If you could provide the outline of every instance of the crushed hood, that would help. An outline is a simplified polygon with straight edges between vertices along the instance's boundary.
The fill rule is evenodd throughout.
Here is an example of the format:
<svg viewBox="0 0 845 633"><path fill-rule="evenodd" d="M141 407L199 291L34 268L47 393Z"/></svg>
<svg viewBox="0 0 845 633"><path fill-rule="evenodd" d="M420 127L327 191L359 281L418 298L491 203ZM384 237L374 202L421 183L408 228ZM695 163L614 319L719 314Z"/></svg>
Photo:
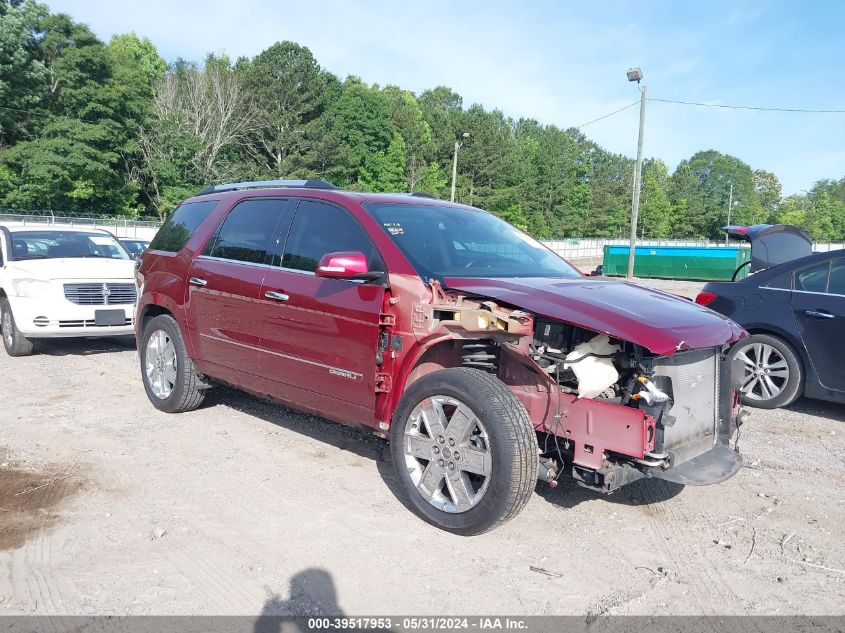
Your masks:
<svg viewBox="0 0 845 633"><path fill-rule="evenodd" d="M449 289L490 298L545 317L562 321L640 345L659 355L668 355L678 350L721 346L741 339L745 332L740 326L724 316L687 300L668 293L623 281L600 279L576 279L520 278L494 279L448 278L443 281Z"/></svg>

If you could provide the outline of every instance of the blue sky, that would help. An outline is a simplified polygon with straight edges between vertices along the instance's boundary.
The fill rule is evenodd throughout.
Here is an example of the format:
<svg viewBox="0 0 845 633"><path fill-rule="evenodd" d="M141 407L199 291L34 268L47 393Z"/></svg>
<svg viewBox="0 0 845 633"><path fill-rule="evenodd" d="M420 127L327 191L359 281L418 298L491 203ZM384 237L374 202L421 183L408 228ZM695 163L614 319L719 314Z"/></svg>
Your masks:
<svg viewBox="0 0 845 633"><path fill-rule="evenodd" d="M626 81L625 72L630 66L642 66L650 97L738 105L845 110L845 2L833 0L686 3L677 1L607 2L518 2L429 0L425 2L314 0L296 3L267 0L155 0L115 2L110 0L51 0L49 6L86 23L103 39L129 31L151 38L165 58L202 59L207 51L252 56L277 41L291 39L309 47L323 67L342 77L354 73L370 83L393 84L418 92L443 83L463 96L465 105L477 102L515 117L525 116L564 127L579 125L638 99L636 87ZM735 155L754 167L776 172L787 194L807 189L818 179L845 177L845 114L802 114L701 108L648 102L644 154L664 159L671 168L700 149L713 149ZM607 148L633 157L636 151L637 108L633 108L584 128L585 134Z"/></svg>

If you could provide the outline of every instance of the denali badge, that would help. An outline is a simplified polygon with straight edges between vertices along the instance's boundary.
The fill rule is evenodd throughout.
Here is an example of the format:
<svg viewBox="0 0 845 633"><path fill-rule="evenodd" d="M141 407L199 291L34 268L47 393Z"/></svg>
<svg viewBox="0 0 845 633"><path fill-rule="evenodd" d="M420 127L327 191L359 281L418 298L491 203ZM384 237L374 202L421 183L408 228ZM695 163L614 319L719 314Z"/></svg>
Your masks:
<svg viewBox="0 0 845 633"><path fill-rule="evenodd" d="M335 368L330 368L328 373L335 375L352 380L357 380L359 376L357 373L341 369Z"/></svg>

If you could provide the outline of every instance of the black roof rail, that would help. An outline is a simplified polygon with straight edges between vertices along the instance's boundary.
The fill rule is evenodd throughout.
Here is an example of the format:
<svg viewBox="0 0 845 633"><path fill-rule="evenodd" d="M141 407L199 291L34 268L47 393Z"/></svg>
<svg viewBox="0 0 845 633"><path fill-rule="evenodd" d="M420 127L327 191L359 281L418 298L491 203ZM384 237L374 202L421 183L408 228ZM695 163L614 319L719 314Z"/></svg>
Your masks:
<svg viewBox="0 0 845 633"><path fill-rule="evenodd" d="M241 189L286 187L297 188L325 189L330 190L338 189L338 187L328 181L317 179L300 180L281 179L277 180L253 181L213 185L207 186L196 195L204 195Z"/></svg>
<svg viewBox="0 0 845 633"><path fill-rule="evenodd" d="M409 194L414 197L426 198L433 199L439 199L435 195L425 192L413 192Z"/></svg>

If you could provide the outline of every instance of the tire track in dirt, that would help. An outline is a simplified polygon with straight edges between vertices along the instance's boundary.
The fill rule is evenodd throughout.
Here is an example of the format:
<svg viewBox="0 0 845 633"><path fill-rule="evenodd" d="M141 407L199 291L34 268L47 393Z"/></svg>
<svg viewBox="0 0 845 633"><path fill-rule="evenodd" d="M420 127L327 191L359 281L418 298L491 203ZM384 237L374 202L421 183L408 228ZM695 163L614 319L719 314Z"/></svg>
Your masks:
<svg viewBox="0 0 845 633"><path fill-rule="evenodd" d="M240 615L255 612L255 600L242 590L242 582L217 562L207 552L199 551L194 548L181 546L177 544L165 544L165 555L168 562L195 587L202 592L204 596L213 600L215 604L228 606L226 615Z"/></svg>
<svg viewBox="0 0 845 633"><path fill-rule="evenodd" d="M56 614L64 611L63 596L68 592L60 586L67 581L52 577L52 540L49 533L56 519L55 510L68 493L69 485L79 467L78 459L50 482L38 491L38 507L29 526L22 555L27 593L35 611L48 614Z"/></svg>
<svg viewBox="0 0 845 633"><path fill-rule="evenodd" d="M660 501L661 496L665 499L670 494L670 485L662 480L651 480L642 489L649 502L643 508L650 520L652 530L659 538L677 573L683 572L692 575L694 581L689 585L693 588L691 592L697 604L697 612L702 615L744 615L735 608L739 598L730 588L722 573L708 561L705 553L696 551L699 547L688 540L686 527L689 523L678 518L676 512L672 507L672 499ZM735 619L736 630L757 633L763 633L763 629L751 622L746 622L744 618ZM715 631L724 629L718 620L708 620ZM705 590L699 591L699 586Z"/></svg>

